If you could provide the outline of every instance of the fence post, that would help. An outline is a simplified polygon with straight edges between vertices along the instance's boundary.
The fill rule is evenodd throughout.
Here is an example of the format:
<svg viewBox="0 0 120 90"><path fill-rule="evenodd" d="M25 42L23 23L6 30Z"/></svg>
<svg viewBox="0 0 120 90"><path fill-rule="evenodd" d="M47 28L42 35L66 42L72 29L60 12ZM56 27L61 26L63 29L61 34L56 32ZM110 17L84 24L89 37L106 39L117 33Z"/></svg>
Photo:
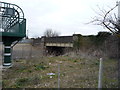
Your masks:
<svg viewBox="0 0 120 90"><path fill-rule="evenodd" d="M60 90L60 64L58 64L58 90Z"/></svg>
<svg viewBox="0 0 120 90"><path fill-rule="evenodd" d="M98 81L98 90L100 90L102 87L102 79L103 67L103 60L104 59L100 58L99 71L99 73L98 78L99 76Z"/></svg>

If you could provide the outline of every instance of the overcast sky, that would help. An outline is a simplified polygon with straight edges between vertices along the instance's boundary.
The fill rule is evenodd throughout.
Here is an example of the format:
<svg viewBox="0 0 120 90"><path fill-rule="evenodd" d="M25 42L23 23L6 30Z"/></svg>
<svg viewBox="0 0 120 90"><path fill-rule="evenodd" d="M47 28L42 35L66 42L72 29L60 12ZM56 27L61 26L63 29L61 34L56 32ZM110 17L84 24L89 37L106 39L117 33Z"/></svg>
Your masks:
<svg viewBox="0 0 120 90"><path fill-rule="evenodd" d="M21 7L23 10L25 14L25 18L27 19L27 28L29 37L41 37L46 29L51 29L58 32L62 35L66 35L79 34L86 35L97 34L97 32L102 31L107 31L107 30L100 26L98 26L90 24L84 24L91 21L92 19L92 17L96 16L96 15L95 11L99 12L98 5L101 9L103 8L107 10L108 9L109 11L110 7L114 7L116 5L116 1L119 1L117 0L1 0L1 1L15 4Z"/></svg>

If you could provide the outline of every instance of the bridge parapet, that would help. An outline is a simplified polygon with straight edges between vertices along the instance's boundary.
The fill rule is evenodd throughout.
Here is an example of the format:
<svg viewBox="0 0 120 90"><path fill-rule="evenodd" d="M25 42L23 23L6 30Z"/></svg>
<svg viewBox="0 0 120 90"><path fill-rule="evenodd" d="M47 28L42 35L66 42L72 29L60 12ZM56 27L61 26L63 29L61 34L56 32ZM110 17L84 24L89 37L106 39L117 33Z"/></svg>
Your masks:
<svg viewBox="0 0 120 90"><path fill-rule="evenodd" d="M50 48L50 46L63 47L73 47L73 36L59 36L55 37L44 37L44 44L45 46L49 46Z"/></svg>
<svg viewBox="0 0 120 90"><path fill-rule="evenodd" d="M48 47L49 46L50 46L63 47L73 47L73 43L47 43L44 45Z"/></svg>

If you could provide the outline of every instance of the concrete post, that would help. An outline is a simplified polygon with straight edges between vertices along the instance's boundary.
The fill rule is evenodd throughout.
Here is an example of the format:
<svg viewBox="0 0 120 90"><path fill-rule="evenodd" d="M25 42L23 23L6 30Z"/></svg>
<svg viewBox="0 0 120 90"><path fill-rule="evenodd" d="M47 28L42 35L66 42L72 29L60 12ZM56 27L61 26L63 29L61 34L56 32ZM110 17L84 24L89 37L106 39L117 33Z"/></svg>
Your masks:
<svg viewBox="0 0 120 90"><path fill-rule="evenodd" d="M104 59L100 58L100 62L99 69L99 74L98 78L99 76L98 81L98 89L100 90L102 87L102 77L103 69L102 71L103 67L103 63L102 65L103 61L103 60Z"/></svg>

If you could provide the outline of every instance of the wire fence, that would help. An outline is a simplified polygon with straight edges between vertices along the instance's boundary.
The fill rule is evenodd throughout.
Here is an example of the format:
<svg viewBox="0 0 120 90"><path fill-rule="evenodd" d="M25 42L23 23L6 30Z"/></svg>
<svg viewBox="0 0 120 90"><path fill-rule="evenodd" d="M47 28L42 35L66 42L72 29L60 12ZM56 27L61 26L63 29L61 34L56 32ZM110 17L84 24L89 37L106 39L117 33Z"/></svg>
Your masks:
<svg viewBox="0 0 120 90"><path fill-rule="evenodd" d="M64 88L69 87L67 88L73 87L86 88L97 88L98 84L98 78L99 62L98 60L101 56L103 59L103 80L102 78L103 87L108 88L116 88L118 87L117 83L118 83L117 61L118 60L113 59L113 57L114 55L114 58L117 58L118 54L118 47L117 40L115 39L111 39L113 40L108 40L104 42L101 49L99 50L103 51L101 53L102 55L97 56L96 55L97 59L94 59L95 55L91 55L93 51L91 52L82 53L81 51L77 52L77 56L75 52L68 55L69 57L70 55L71 59L67 61L66 60L64 61L60 60L58 64L58 62L50 64L50 67L54 67L53 71L57 77L54 82L46 83L45 85L49 87L49 86L53 86L56 88ZM14 61L15 59L20 60L24 60L28 59L30 60L35 59L37 58L41 60L40 57L44 57L43 53L44 51L42 47L41 46L35 47L29 44L24 44L24 43L22 44L17 44L13 49L13 53L12 57ZM0 54L2 57L3 46L0 49ZM77 60L76 59L71 57L76 57L76 56L80 58L82 57L82 59ZM109 60L105 57L112 57ZM54 76L51 77L49 77L54 79ZM95 50L98 52L100 51ZM82 61L83 59L84 61L84 62ZM112 63L113 61L113 65ZM50 73L49 71L48 73ZM54 85L55 83L55 87ZM62 59L62 56L61 57ZM74 63L71 63L72 62ZM44 78L44 75L43 76ZM39 85L38 86L39 88Z"/></svg>

